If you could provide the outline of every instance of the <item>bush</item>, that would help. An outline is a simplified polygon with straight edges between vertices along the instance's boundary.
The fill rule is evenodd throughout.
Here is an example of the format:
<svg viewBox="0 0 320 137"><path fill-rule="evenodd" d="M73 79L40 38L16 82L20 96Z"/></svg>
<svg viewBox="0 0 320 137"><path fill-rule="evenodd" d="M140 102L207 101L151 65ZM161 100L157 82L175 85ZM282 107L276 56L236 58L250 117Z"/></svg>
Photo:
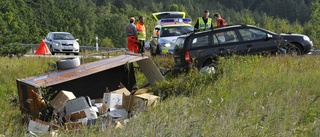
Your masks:
<svg viewBox="0 0 320 137"><path fill-rule="evenodd" d="M30 51L31 47L29 46L22 46L15 44L10 44L8 45L0 46L0 56L7 57L5 56L10 57L11 57L15 56L20 57L26 54L29 49Z"/></svg>

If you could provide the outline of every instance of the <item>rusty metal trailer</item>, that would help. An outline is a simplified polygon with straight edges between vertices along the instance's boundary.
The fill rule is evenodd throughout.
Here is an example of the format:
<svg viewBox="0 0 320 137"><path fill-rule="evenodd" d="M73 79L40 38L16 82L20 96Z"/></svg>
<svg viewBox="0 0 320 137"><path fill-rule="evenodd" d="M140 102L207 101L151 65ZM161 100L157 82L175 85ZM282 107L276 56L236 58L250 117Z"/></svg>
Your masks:
<svg viewBox="0 0 320 137"><path fill-rule="evenodd" d="M40 116L36 113L39 112L43 109L43 101L42 99L44 95L43 92L46 92L46 95L50 95L53 98L59 91L63 90L72 91L76 97L84 96L88 96L93 99L101 98L107 87L110 90L115 90L119 88L118 86L121 82L130 92L136 84L135 70L133 63L136 62L150 84L154 83L154 82L163 80L164 78L157 67L151 59L147 56L143 56L136 54L126 54L115 57L81 65L77 67L69 69L63 70L59 70L49 73L31 77L23 79L16 79L19 96L20 108L22 111L22 113L28 113L35 117Z"/></svg>

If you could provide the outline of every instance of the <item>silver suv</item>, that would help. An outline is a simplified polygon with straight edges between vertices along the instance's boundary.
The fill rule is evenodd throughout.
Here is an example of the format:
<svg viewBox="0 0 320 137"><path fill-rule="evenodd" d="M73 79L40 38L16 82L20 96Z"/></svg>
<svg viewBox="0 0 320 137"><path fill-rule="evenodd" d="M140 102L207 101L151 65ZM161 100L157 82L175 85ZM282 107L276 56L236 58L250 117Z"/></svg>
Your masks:
<svg viewBox="0 0 320 137"><path fill-rule="evenodd" d="M78 39L75 39L73 35L71 33L67 32L49 32L44 40L46 44L50 50L53 56L56 53L65 53L66 55L70 55L68 54L72 53L75 55L79 55L79 51L80 47L79 46Z"/></svg>

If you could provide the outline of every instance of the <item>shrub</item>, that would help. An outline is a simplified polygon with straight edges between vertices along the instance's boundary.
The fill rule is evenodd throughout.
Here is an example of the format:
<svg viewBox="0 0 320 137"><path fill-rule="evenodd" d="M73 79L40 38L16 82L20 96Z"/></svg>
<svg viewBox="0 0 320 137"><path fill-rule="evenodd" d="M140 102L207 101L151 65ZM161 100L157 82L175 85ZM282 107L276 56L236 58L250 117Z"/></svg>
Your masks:
<svg viewBox="0 0 320 137"><path fill-rule="evenodd" d="M10 57L11 57L15 56L20 57L27 53L27 51L31 49L31 47L29 46L22 46L15 44L10 44L8 45L0 46L0 56L7 57L5 56Z"/></svg>

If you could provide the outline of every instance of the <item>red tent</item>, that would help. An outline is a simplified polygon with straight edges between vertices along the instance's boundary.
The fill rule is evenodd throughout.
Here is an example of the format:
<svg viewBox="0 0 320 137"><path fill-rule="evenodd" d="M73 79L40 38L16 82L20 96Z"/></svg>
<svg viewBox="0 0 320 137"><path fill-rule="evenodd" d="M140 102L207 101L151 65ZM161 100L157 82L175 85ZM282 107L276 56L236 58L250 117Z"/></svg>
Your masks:
<svg viewBox="0 0 320 137"><path fill-rule="evenodd" d="M41 41L35 53L37 55L42 55L51 54L51 53L46 44L43 39L42 41L41 39Z"/></svg>

